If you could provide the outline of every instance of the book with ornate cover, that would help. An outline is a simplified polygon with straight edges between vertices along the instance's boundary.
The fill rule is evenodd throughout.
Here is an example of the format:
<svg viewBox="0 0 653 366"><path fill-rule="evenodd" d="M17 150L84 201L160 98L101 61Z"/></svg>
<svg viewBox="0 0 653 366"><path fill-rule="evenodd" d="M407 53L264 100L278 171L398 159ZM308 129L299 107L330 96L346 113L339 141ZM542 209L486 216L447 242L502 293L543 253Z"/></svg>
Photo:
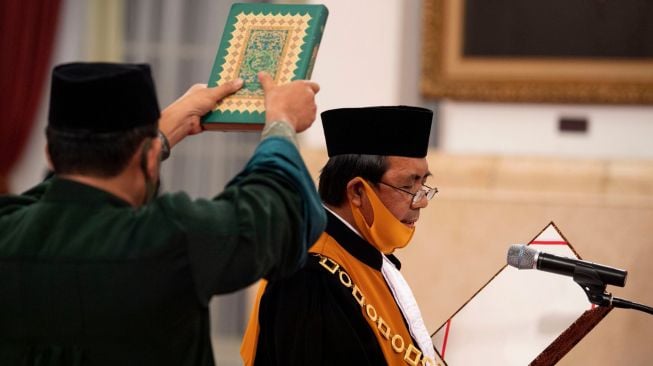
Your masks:
<svg viewBox="0 0 653 366"><path fill-rule="evenodd" d="M219 102L213 110L202 118L203 127L210 130L233 131L261 130L265 120L264 95L257 77L258 72L265 71L271 74L277 84L284 84L294 80L310 78L328 14L327 8L322 5L294 5L251 3L240 3L232 5L208 83L209 86L216 86L240 77L245 81L241 90Z"/></svg>

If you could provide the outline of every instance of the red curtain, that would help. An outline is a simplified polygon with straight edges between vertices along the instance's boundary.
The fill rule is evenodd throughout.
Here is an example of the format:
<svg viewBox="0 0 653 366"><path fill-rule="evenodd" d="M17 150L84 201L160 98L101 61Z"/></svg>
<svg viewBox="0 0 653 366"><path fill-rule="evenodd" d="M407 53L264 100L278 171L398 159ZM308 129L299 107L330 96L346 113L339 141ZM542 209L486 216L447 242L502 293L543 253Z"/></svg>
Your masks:
<svg viewBox="0 0 653 366"><path fill-rule="evenodd" d="M48 73L61 0L1 0L0 5L0 193L9 191L7 180L11 169L18 159L30 134Z"/></svg>

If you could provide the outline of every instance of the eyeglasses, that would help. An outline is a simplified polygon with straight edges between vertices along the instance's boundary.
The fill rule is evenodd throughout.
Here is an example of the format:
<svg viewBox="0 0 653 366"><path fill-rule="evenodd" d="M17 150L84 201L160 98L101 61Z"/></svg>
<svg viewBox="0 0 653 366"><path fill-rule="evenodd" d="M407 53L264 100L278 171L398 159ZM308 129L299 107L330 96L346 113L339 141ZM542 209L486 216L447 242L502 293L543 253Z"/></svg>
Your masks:
<svg viewBox="0 0 653 366"><path fill-rule="evenodd" d="M422 199L427 198L425 199L430 200L438 193L438 189L435 187L430 187L423 184L417 192L413 193L409 191L386 183L379 180L379 183L387 186L410 195L413 197L411 203L413 205L419 203Z"/></svg>

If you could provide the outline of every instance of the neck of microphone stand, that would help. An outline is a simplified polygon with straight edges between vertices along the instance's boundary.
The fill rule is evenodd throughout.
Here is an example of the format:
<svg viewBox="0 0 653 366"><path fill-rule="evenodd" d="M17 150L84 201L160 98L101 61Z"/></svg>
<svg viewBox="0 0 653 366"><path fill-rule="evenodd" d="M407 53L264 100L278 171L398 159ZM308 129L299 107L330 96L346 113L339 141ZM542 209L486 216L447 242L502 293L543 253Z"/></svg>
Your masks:
<svg viewBox="0 0 653 366"><path fill-rule="evenodd" d="M618 308L632 309L641 311L653 315L653 308L626 300L614 297L610 293L606 292L606 285L596 271L596 270L589 266L578 265L575 269L573 277L574 281L581 286L585 292L590 302L596 305L603 306L610 306Z"/></svg>
<svg viewBox="0 0 653 366"><path fill-rule="evenodd" d="M653 308L648 306L636 303L626 300L618 298L616 298L616 297L612 299L612 303L611 305L617 308L622 308L638 310L649 314L653 315Z"/></svg>

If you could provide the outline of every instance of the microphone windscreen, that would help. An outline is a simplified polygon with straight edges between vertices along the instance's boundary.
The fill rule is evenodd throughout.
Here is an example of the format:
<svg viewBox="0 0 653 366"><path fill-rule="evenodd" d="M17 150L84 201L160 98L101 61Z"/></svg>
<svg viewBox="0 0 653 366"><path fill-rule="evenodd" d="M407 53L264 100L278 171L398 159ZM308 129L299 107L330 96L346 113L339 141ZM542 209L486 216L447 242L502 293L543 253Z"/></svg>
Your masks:
<svg viewBox="0 0 653 366"><path fill-rule="evenodd" d="M507 255L507 264L511 266L515 267L519 269L532 269L536 268L536 262L537 250L536 250L525 245L515 244L510 246Z"/></svg>

